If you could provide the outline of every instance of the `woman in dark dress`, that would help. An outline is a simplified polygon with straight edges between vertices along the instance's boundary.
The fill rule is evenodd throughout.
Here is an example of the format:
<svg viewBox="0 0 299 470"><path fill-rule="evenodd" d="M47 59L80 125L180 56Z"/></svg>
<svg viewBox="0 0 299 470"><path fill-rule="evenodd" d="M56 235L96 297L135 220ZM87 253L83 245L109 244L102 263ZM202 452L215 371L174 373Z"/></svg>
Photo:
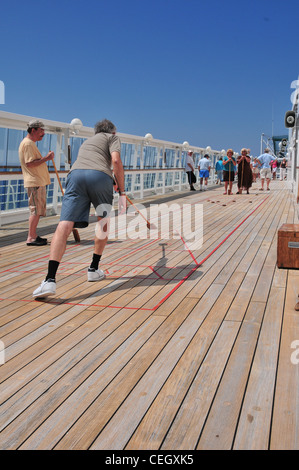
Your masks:
<svg viewBox="0 0 299 470"><path fill-rule="evenodd" d="M249 189L252 185L253 178L251 166L251 161L250 156L247 155L247 149L243 148L241 151L241 156L239 156L237 161L238 165L238 169L237 173L238 179L238 190L237 194L242 194L242 192L243 188L247 190L247 194L249 194Z"/></svg>

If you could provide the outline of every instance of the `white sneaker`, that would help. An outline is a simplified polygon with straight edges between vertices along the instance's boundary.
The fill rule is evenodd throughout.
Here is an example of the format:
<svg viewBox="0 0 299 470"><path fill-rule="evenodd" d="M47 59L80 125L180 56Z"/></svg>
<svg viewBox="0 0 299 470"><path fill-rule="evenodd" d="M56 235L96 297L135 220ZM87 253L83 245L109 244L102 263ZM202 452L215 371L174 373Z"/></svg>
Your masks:
<svg viewBox="0 0 299 470"><path fill-rule="evenodd" d="M56 282L53 280L43 280L41 284L33 293L33 297L45 297L56 294Z"/></svg>
<svg viewBox="0 0 299 470"><path fill-rule="evenodd" d="M103 280L106 277L104 272L101 270L100 269L96 270L93 268L88 268L88 282L91 282Z"/></svg>

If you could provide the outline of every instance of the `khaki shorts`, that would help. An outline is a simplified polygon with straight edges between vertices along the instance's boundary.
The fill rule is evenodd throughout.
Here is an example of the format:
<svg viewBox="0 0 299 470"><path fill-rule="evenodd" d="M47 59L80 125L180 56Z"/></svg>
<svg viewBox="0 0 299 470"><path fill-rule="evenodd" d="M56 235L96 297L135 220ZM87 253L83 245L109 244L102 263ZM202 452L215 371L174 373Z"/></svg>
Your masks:
<svg viewBox="0 0 299 470"><path fill-rule="evenodd" d="M44 187L31 187L27 188L29 211L30 209L30 215L46 216L46 186L42 186Z"/></svg>
<svg viewBox="0 0 299 470"><path fill-rule="evenodd" d="M262 168L260 172L261 179L271 179L272 175L271 173L271 169L269 168Z"/></svg>

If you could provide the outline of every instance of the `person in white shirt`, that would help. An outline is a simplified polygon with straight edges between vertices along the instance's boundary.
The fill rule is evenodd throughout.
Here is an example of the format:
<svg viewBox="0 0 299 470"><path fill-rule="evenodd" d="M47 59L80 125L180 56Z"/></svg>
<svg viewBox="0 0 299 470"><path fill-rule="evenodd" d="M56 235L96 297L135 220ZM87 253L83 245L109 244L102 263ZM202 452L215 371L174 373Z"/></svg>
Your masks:
<svg viewBox="0 0 299 470"><path fill-rule="evenodd" d="M200 180L200 190L202 191L203 182L203 178L205 180L204 189L205 190L207 190L208 181L210 168L210 163L209 156L207 153L199 162L198 164Z"/></svg>
<svg viewBox="0 0 299 470"><path fill-rule="evenodd" d="M188 181L190 186L190 191L195 191L195 189L193 185L195 181L193 180L194 176L194 171L193 152L189 150L186 159L185 171L186 171L188 177Z"/></svg>

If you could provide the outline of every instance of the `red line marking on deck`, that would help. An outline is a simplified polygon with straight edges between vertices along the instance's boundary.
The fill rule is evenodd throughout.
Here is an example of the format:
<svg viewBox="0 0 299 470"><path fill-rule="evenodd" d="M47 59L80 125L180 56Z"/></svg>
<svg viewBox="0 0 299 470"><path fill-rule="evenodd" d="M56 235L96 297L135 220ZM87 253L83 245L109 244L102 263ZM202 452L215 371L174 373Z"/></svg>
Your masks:
<svg viewBox="0 0 299 470"><path fill-rule="evenodd" d="M191 251L188 247L187 243L184 241L183 237L179 234L180 237L185 247L185 248L189 253L191 257L196 264L198 267L199 265L196 259Z"/></svg>
<svg viewBox="0 0 299 470"><path fill-rule="evenodd" d="M125 306L109 305L93 304L77 303L73 302L57 301L49 301L45 302L41 300L35 299L27 299L7 298L0 298L0 301L3 301L8 300L14 302L20 301L21 302L32 302L36 303L37 302L50 304L57 305L65 305L80 306L93 307L114 308L124 309L137 310L141 310L152 311L153 309L154 308L133 307Z"/></svg>
<svg viewBox="0 0 299 470"><path fill-rule="evenodd" d="M177 289L181 285L189 278L198 267L197 265L196 267L192 268L190 272L171 290L164 298L162 298L160 302L154 307L153 306L153 310L155 310L167 300Z"/></svg>

